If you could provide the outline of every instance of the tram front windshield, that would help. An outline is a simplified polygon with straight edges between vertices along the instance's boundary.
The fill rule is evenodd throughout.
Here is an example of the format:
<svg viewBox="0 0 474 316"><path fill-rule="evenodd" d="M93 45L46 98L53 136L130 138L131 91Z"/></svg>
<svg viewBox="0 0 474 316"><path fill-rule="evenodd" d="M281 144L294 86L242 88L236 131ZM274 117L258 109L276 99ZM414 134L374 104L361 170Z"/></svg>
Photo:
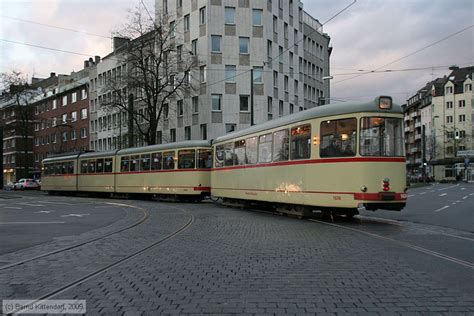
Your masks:
<svg viewBox="0 0 474 316"><path fill-rule="evenodd" d="M402 119L397 118L379 117L366 117L361 119L360 138L360 154L363 156L404 156L403 124Z"/></svg>

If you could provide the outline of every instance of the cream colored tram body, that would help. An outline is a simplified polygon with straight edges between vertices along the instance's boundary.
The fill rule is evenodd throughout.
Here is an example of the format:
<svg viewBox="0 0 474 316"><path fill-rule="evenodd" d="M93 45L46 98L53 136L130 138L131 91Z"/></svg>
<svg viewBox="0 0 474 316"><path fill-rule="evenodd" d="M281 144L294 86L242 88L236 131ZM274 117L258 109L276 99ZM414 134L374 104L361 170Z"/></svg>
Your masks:
<svg viewBox="0 0 474 316"><path fill-rule="evenodd" d="M116 193L145 193L175 196L186 196L200 198L210 193L210 172L212 165L212 149L209 141L186 141L182 142L136 148L125 149L117 152L115 169L116 179Z"/></svg>
<svg viewBox="0 0 474 316"><path fill-rule="evenodd" d="M43 160L43 167L42 176L41 189L45 191L58 192L73 192L77 191L77 162L78 154L74 154L72 155L68 155L49 158Z"/></svg>
<svg viewBox="0 0 474 316"><path fill-rule="evenodd" d="M107 152L93 152L81 154L78 159L78 191L83 192L94 192L115 193L115 180L114 165L116 165L116 156L117 151L111 151Z"/></svg>
<svg viewBox="0 0 474 316"><path fill-rule="evenodd" d="M331 104L310 109L218 138L213 142L215 157L211 176L212 188L212 195L223 198L231 202L263 202L285 212L307 213L318 209L324 212L335 212L350 215L357 214L357 209L363 206L367 209L401 210L406 204L406 177L403 132L403 115L400 106L393 104L390 97L379 97L372 102Z"/></svg>

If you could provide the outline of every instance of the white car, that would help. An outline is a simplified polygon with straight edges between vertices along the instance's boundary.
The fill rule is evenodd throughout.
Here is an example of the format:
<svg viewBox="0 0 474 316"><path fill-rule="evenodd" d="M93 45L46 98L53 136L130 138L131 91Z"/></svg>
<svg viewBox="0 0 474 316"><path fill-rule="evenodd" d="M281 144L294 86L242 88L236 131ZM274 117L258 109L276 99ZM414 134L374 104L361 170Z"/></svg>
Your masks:
<svg viewBox="0 0 474 316"><path fill-rule="evenodd" d="M14 184L14 190L21 190L32 189L30 190L40 189L40 185L33 179L27 179L23 178Z"/></svg>

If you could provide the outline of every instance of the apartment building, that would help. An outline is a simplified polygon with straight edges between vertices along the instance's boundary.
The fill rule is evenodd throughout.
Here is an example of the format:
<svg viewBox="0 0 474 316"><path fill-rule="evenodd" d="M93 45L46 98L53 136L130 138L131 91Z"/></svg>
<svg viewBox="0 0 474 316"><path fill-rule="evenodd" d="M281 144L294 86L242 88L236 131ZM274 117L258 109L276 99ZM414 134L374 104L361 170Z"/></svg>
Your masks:
<svg viewBox="0 0 474 316"><path fill-rule="evenodd" d="M426 176L433 177L437 180L451 180L463 178L471 179L471 169L474 156L464 155L463 151L474 149L473 103L472 86L472 78L474 71L474 67L467 67L463 68L451 67L451 74L442 78L438 78L428 83L414 95L408 99L404 106L405 118L405 135L407 162L407 169L409 176L421 178L423 174L423 168L425 168ZM471 159L468 163L465 158Z"/></svg>
<svg viewBox="0 0 474 316"><path fill-rule="evenodd" d="M199 91L176 101L176 115L172 116L161 126L163 138L171 141L189 139L208 139L217 137L226 133L248 127L251 123L251 83L250 70L253 68L254 123L257 124L322 104L329 98L329 83L322 78L329 75L330 37L322 31L322 25L303 9L303 5L300 1L238 0L193 0L189 1L173 0L156 0L156 19L175 29L175 41L177 46L182 45L187 49L189 48L198 59L200 87Z"/></svg>

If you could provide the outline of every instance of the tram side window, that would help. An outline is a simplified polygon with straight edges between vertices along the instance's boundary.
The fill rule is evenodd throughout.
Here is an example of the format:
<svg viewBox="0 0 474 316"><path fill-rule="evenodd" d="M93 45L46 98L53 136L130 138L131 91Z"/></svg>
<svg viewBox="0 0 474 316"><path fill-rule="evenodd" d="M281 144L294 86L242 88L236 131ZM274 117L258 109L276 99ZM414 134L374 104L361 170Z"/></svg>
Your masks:
<svg viewBox="0 0 474 316"><path fill-rule="evenodd" d="M60 173L62 174L66 174L66 163L61 163L63 164L60 164L61 169Z"/></svg>
<svg viewBox="0 0 474 316"><path fill-rule="evenodd" d="M151 170L161 170L162 168L162 154L160 153L152 153L151 158Z"/></svg>
<svg viewBox="0 0 474 316"><path fill-rule="evenodd" d="M122 157L121 158L121 172L129 172L129 156L124 156Z"/></svg>
<svg viewBox="0 0 474 316"><path fill-rule="evenodd" d="M141 156L141 163L140 170L143 171L149 171L150 169L151 161L150 154L144 154L142 155Z"/></svg>
<svg viewBox="0 0 474 316"><path fill-rule="evenodd" d="M43 175L45 176L49 175L49 165L45 164L43 167Z"/></svg>
<svg viewBox="0 0 474 316"><path fill-rule="evenodd" d="M94 160L88 160L88 173L95 173L96 169L96 161Z"/></svg>
<svg viewBox="0 0 474 316"><path fill-rule="evenodd" d="M360 138L360 154L363 156L404 156L404 148L403 125L402 119L397 118L371 117L366 117L361 119Z"/></svg>
<svg viewBox="0 0 474 316"><path fill-rule="evenodd" d="M139 155L135 155L130 157L130 172L140 171L139 170L139 165L140 157Z"/></svg>
<svg viewBox="0 0 474 316"><path fill-rule="evenodd" d="M178 151L178 169L194 169L195 167L195 150L182 150Z"/></svg>
<svg viewBox="0 0 474 316"><path fill-rule="evenodd" d="M104 159L97 159L96 164L96 173L103 173L104 167Z"/></svg>
<svg viewBox="0 0 474 316"><path fill-rule="evenodd" d="M297 127L291 129L291 159L293 160L302 159L306 159L310 158L311 154L311 125L305 125Z"/></svg>
<svg viewBox="0 0 474 316"><path fill-rule="evenodd" d="M66 166L66 173L69 174L74 174L74 163L72 162L68 162Z"/></svg>
<svg viewBox="0 0 474 316"><path fill-rule="evenodd" d="M220 146L216 146L215 163L215 167L219 168L224 166L224 156L225 158L224 146L222 145L218 145Z"/></svg>
<svg viewBox="0 0 474 316"><path fill-rule="evenodd" d="M273 138L271 133L263 135L262 134L259 138L258 155L258 162L261 163L271 162L272 160L272 150Z"/></svg>
<svg viewBox="0 0 474 316"><path fill-rule="evenodd" d="M87 160L82 160L81 163L81 173L83 174L87 173Z"/></svg>
<svg viewBox="0 0 474 316"><path fill-rule="evenodd" d="M257 137L253 137L246 139L246 163L249 164L255 164L257 163L258 143Z"/></svg>
<svg viewBox="0 0 474 316"><path fill-rule="evenodd" d="M245 163L245 140L239 140L234 143L234 165L244 165Z"/></svg>
<svg viewBox="0 0 474 316"><path fill-rule="evenodd" d="M347 119L333 120L323 121L320 126L320 136L321 140L320 145L320 157L338 157L355 156L356 141L357 121L354 117Z"/></svg>
<svg viewBox="0 0 474 316"><path fill-rule="evenodd" d="M233 148L233 143L226 143L228 144L224 144L224 165L227 166L233 166L234 157Z"/></svg>
<svg viewBox="0 0 474 316"><path fill-rule="evenodd" d="M282 130L274 133L273 136L274 140L273 145L273 161L287 161L289 157L289 134L288 130Z"/></svg>
<svg viewBox="0 0 474 316"><path fill-rule="evenodd" d="M174 151L170 151L168 152L164 152L163 155L163 160L164 158L163 165L163 169L166 170L171 170L175 169L175 153Z"/></svg>
<svg viewBox="0 0 474 316"><path fill-rule="evenodd" d="M113 169L113 159L111 158L105 158L104 161L104 173L112 173Z"/></svg>
<svg viewBox="0 0 474 316"><path fill-rule="evenodd" d="M198 150L198 168L212 168L212 150L210 149L202 149Z"/></svg>

